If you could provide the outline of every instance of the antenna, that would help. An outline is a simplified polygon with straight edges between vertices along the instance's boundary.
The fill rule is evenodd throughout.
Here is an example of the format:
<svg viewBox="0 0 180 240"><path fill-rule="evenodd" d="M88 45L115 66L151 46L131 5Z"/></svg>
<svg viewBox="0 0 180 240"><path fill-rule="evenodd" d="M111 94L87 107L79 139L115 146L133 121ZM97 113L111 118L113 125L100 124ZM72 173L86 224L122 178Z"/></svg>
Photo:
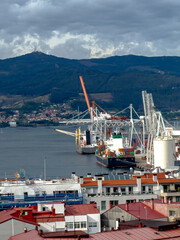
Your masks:
<svg viewBox="0 0 180 240"><path fill-rule="evenodd" d="M46 156L44 159L44 180L46 180Z"/></svg>

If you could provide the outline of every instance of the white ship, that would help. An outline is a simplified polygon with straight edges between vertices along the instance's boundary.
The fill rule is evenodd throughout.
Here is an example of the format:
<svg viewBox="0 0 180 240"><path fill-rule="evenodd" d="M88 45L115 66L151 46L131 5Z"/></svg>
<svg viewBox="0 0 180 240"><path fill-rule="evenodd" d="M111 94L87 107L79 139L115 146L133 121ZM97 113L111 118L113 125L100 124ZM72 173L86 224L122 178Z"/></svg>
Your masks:
<svg viewBox="0 0 180 240"><path fill-rule="evenodd" d="M51 201L64 201L68 204L76 203L82 203L83 201L81 191L81 187L78 181L78 177L73 172L71 180L66 178L48 180L36 179L4 179L0 180L0 211L6 208L10 208L12 206L23 206L37 204L37 202Z"/></svg>

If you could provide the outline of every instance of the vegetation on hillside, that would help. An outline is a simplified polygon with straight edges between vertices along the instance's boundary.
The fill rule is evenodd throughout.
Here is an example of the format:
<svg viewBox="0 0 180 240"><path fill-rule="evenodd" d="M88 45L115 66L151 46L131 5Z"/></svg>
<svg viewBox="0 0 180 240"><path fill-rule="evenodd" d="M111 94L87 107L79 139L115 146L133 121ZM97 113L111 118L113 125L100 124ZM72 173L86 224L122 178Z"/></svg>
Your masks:
<svg viewBox="0 0 180 240"><path fill-rule="evenodd" d="M166 111L175 111L179 110L180 102L180 57L148 57L128 55L126 56L118 56L101 59L75 60L60 58L44 54L40 52L33 52L33 53L14 58L3 60L0 61L0 95L20 95L23 97L28 97L33 99L39 96L44 96L48 94L50 103L62 103L71 99L76 99L72 105L75 108L80 107L84 108L85 103L83 103L79 94L83 91L78 77L82 74L88 94L93 93L112 93L112 102L107 102L102 99L98 103L104 108L108 108L123 109L132 103L135 108L139 111L143 109L141 93L143 89L153 94L155 105L159 110ZM34 107L38 107L38 104L25 105L22 110ZM0 107L5 106L6 102L1 102Z"/></svg>

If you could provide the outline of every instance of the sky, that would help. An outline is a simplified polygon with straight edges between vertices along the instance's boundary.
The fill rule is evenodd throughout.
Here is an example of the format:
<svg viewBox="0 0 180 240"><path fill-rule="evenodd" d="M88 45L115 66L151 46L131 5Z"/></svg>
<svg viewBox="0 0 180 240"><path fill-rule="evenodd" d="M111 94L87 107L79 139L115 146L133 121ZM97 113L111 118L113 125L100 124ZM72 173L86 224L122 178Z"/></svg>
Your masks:
<svg viewBox="0 0 180 240"><path fill-rule="evenodd" d="M78 59L101 58L118 55L118 56L130 54L149 56L180 56L180 0L0 0L0 59L4 59L22 55L34 51L40 51L52 55L72 59Z"/></svg>

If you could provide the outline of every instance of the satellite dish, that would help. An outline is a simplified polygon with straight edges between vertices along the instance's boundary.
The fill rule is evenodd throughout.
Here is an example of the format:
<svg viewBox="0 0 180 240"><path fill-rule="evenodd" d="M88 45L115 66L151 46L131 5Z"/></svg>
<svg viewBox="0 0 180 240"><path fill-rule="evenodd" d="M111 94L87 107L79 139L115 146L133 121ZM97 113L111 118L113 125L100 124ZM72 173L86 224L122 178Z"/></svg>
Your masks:
<svg viewBox="0 0 180 240"><path fill-rule="evenodd" d="M20 174L17 172L15 172L14 175L16 178L20 178Z"/></svg>

